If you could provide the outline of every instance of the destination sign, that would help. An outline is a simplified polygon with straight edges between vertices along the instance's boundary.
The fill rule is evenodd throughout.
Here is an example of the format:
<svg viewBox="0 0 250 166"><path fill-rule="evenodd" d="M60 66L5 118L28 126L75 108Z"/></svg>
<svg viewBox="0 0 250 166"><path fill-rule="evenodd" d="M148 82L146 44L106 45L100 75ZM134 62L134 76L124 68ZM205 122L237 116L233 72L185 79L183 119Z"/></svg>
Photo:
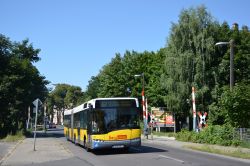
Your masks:
<svg viewBox="0 0 250 166"><path fill-rule="evenodd" d="M135 100L97 100L96 103L96 108L100 108L115 107L136 107L136 103Z"/></svg>

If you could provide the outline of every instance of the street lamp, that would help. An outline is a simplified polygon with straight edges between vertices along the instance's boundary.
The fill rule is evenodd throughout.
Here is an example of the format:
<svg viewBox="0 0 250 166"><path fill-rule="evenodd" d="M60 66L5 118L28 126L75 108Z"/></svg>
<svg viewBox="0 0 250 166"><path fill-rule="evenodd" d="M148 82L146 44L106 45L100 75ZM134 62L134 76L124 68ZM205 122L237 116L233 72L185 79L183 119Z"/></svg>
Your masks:
<svg viewBox="0 0 250 166"><path fill-rule="evenodd" d="M215 46L224 45L230 45L230 91L232 91L234 84L234 71L233 73L234 67L234 60L233 62L234 58L234 45L235 47L234 40L232 39L228 42L219 42L215 44Z"/></svg>
<svg viewBox="0 0 250 166"><path fill-rule="evenodd" d="M148 130L147 123L148 125L147 120L147 113L146 109L145 96L144 90L145 82L144 73L140 74L137 74L133 76L136 77L142 77L142 98L143 114L144 130L144 137L145 135L148 139Z"/></svg>

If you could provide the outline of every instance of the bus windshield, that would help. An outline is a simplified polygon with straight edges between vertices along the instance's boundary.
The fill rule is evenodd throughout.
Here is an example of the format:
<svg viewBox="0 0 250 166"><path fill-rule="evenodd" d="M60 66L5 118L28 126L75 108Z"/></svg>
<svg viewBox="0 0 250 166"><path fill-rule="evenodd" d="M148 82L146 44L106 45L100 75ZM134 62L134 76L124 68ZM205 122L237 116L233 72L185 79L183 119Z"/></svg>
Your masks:
<svg viewBox="0 0 250 166"><path fill-rule="evenodd" d="M131 129L140 128L139 125L139 110L136 108L127 108L118 107L114 108L102 108L94 109L94 111L92 113L92 133L97 133L95 134L102 133L106 133L114 130L127 129Z"/></svg>

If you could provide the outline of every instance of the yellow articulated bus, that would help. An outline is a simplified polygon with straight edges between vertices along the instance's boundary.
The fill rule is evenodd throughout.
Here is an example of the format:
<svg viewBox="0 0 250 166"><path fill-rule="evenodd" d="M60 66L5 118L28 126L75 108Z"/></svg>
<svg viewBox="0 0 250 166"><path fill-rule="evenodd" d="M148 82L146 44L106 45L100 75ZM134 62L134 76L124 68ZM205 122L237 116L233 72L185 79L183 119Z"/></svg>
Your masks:
<svg viewBox="0 0 250 166"><path fill-rule="evenodd" d="M66 110L64 113L64 133L66 138L76 144L79 144L85 147L88 151L91 150L107 148L122 148L127 149L132 146L141 146L141 133L139 121L140 117L139 104L136 98L121 97L123 98L101 98L93 99L70 110Z"/></svg>

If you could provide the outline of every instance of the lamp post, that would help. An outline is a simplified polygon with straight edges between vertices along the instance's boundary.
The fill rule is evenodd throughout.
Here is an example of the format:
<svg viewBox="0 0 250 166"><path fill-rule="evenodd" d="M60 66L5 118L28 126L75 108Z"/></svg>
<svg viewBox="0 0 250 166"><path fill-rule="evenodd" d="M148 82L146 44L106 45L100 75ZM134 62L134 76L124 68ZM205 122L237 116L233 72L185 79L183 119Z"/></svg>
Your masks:
<svg viewBox="0 0 250 166"><path fill-rule="evenodd" d="M142 98L143 114L144 130L144 137L145 135L147 139L148 137L148 130L147 123L148 125L147 120L147 114L145 100L145 95L144 90L145 82L144 73L140 74L137 74L133 76L136 77L142 77Z"/></svg>
<svg viewBox="0 0 250 166"><path fill-rule="evenodd" d="M234 60L233 62L234 58L234 45L235 47L234 40L232 39L228 42L219 42L215 44L216 46L221 45L230 45L230 91L232 91L234 84L234 71L233 73L234 67Z"/></svg>

